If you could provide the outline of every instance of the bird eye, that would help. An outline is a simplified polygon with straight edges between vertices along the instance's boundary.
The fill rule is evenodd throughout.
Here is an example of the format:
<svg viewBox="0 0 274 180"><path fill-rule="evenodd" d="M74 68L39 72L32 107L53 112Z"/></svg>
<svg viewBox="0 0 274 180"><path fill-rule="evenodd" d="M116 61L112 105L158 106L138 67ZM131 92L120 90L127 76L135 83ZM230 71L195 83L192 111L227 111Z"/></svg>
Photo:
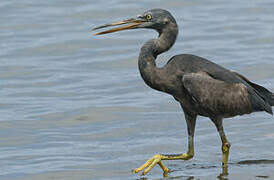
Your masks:
<svg viewBox="0 0 274 180"><path fill-rule="evenodd" d="M153 17L149 14L148 14L144 17L148 20L151 20L152 18Z"/></svg>

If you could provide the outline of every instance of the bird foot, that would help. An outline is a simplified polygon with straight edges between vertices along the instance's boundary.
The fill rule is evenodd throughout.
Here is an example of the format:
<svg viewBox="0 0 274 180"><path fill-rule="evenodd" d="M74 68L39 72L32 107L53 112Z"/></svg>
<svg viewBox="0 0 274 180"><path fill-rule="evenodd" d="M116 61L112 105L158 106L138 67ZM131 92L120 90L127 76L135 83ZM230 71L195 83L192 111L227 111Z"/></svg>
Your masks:
<svg viewBox="0 0 274 180"><path fill-rule="evenodd" d="M143 169L142 175L145 175L146 174L157 164L161 167L165 175L166 174L170 172L170 170L169 169L165 167L163 163L161 162L162 158L163 155L158 154L156 155L155 155L151 158L144 164L138 168L134 169L133 172L136 173L141 172Z"/></svg>
<svg viewBox="0 0 274 180"><path fill-rule="evenodd" d="M143 170L142 175L144 175L146 174L157 164L161 167L165 175L171 171L163 165L162 160L188 160L192 158L194 155L194 151L192 147L192 149L187 152L189 153L177 154L171 154L165 155L159 154L155 155L151 158L144 164L138 168L134 169L133 172L136 173L137 173Z"/></svg>

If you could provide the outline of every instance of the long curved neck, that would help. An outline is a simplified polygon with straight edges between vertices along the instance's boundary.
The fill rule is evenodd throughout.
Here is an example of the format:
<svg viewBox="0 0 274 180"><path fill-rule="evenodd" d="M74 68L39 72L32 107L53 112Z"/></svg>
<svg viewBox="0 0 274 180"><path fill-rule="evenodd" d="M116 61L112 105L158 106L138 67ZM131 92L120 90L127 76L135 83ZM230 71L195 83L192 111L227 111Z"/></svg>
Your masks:
<svg viewBox="0 0 274 180"><path fill-rule="evenodd" d="M159 88L159 84L157 84L157 79L159 79L158 69L156 66L156 62L155 62L158 55L170 49L175 42L177 37L178 31L177 24L173 24L163 29L158 31L159 35L157 39L152 39L146 42L142 47L139 55L138 62L139 69L142 77L146 84L155 89L160 90Z"/></svg>

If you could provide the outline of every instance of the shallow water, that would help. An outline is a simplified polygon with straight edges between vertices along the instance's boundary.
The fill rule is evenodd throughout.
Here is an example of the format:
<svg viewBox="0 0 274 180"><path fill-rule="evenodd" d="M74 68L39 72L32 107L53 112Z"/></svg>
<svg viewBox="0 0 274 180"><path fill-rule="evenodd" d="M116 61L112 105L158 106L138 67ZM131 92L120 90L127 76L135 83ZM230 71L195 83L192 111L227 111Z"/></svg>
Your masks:
<svg viewBox="0 0 274 180"><path fill-rule="evenodd" d="M168 52L158 57L159 66L163 65L172 55L182 53L191 53L207 58L228 68L240 72L254 81L274 91L274 62L273 58L274 40L274 3L270 0L261 1L257 0L227 1L214 0L208 1L155 1L139 1L133 2L121 0L99 1L88 1L84 0L48 1L35 0L15 1L1 0L0 5L0 55L1 61L0 72L1 91L0 114L0 179L138 179L142 177L131 173L131 169L138 167L148 158L156 153L176 153L185 152L187 140L186 126L180 106L169 96L148 88L141 79L137 67L137 59L140 46L149 38L158 36L155 32L145 30L127 31L99 37L92 37L91 28L97 25L134 16L148 9L159 7L170 10L176 18L181 30L176 45ZM228 138L232 144L228 176L218 179L274 179L274 131L274 117L264 113L255 113L250 115L228 119L224 123ZM164 163L173 170L168 179L214 179L222 173L220 141L214 126L208 119L201 117L197 122L195 142L195 158L189 161L170 161ZM144 179L161 179L162 175L159 167L155 167Z"/></svg>

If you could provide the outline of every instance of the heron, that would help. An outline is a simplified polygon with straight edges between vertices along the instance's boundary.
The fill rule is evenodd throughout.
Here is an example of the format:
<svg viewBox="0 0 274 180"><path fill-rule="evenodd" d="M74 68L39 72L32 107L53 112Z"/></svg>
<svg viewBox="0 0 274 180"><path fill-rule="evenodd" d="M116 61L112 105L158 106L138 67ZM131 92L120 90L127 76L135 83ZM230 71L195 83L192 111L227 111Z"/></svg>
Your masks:
<svg viewBox="0 0 274 180"><path fill-rule="evenodd" d="M178 26L175 19L168 10L160 9L151 9L136 17L96 27L93 30L114 26L116 27L93 34L96 35L101 35L118 31L143 28L156 30L158 33L158 38L149 40L141 47L138 59L138 65L141 76L145 83L150 87L156 90L164 92L174 97L179 103L184 113L187 126L188 140L188 148L187 152L178 154L157 154L146 161L143 165L138 168L134 169L135 174L139 172L143 175L147 174L157 163L166 174L170 171L163 163L164 160L188 160L194 157L194 133L197 116L209 117L216 127L222 142L221 148L222 152L222 167L226 168L228 165L229 151L231 146L225 134L223 127L223 119L233 117L239 115L249 114L254 112L263 111L273 115L272 108L274 105L274 94L266 88L252 82L242 75L234 71L229 70L219 65L204 58L190 54L182 54L173 56L163 67L157 67L156 60L158 55L169 50L175 42L178 34Z"/></svg>

